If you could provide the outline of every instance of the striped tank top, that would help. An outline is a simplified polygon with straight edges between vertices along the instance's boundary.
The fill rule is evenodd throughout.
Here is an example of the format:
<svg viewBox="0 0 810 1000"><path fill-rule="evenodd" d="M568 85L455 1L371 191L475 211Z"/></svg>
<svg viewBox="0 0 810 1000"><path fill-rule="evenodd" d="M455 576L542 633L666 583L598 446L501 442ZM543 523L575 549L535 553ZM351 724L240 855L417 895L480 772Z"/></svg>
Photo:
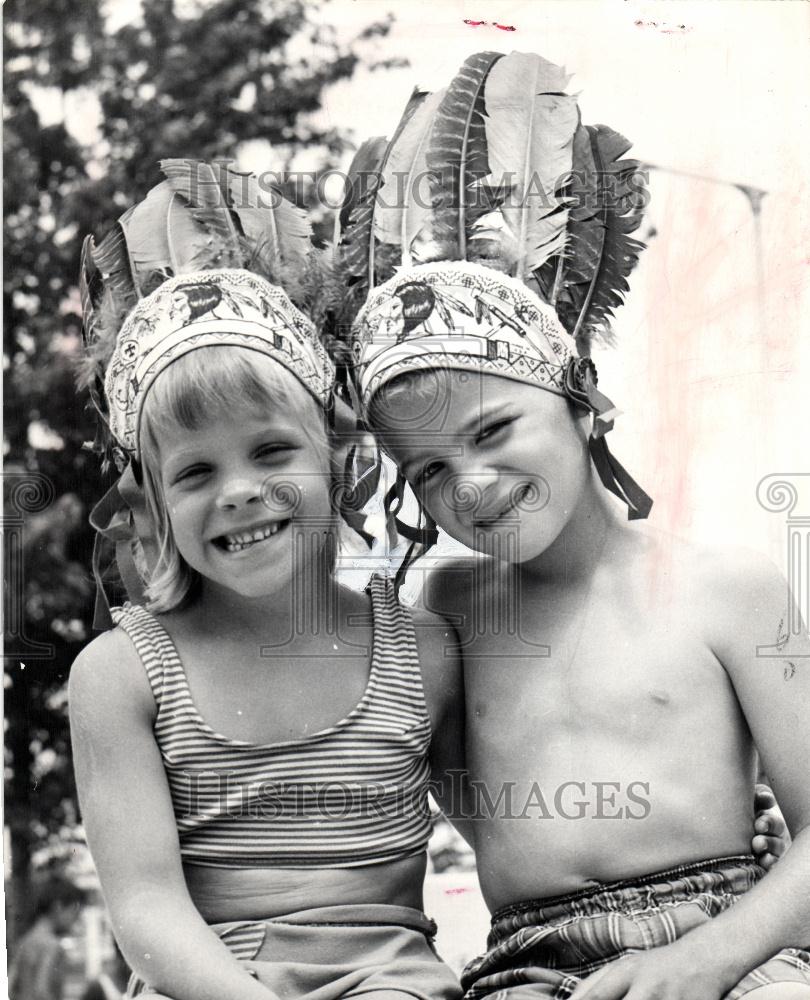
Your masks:
<svg viewBox="0 0 810 1000"><path fill-rule="evenodd" d="M366 689L358 705L342 720L328 729L287 741L260 745L229 738L213 731L197 712L175 644L158 619L139 605L114 610L113 619L129 636L144 666L157 706L154 731L168 779L184 862L220 868L341 868L391 862L423 853L431 831L427 791L431 728L425 700L412 620L409 611L398 603L391 580L376 576L370 581L373 629L371 664Z"/></svg>

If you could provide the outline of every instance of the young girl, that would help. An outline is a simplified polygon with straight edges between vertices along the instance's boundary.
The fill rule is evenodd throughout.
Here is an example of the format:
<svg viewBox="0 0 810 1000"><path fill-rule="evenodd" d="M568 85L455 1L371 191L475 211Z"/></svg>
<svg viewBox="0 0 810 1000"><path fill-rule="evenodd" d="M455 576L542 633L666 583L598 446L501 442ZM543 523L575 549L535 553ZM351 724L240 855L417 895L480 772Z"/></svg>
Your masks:
<svg viewBox="0 0 810 1000"><path fill-rule="evenodd" d="M333 442L324 416L332 404L334 370L309 321L279 287L237 266L171 276L129 310L103 378L109 430L143 484L159 553L146 592L148 604L115 610L116 627L90 643L70 672L70 704L75 766L85 828L117 939L138 980L130 992L156 991L178 1000L365 997L455 998L459 983L431 946L435 927L420 909L430 823L427 801L428 778L457 763L460 732L456 709L462 702L456 665L445 653L449 630L439 619L410 614L398 605L389 582L375 577L365 594L340 588L332 576L337 526ZM123 225L134 292L145 291L136 262L157 256L135 252L139 232ZM97 251L101 273L90 275L116 297L122 273ZM209 215L187 216L186 236L202 218L210 234L222 231L223 213L213 225ZM170 211L178 209L171 183L168 190Z"/></svg>

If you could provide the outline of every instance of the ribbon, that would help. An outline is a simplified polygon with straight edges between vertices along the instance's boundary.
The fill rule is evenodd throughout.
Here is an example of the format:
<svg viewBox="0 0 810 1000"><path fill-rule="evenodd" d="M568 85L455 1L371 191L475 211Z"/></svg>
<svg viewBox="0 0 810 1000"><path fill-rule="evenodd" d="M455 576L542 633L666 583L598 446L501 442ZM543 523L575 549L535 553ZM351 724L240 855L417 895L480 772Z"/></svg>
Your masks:
<svg viewBox="0 0 810 1000"><path fill-rule="evenodd" d="M564 386L566 393L576 404L589 410L593 415L593 425L588 444L591 457L603 486L628 506L628 520L644 519L649 515L653 501L609 451L605 436L613 427L615 419L620 413L610 399L597 389L598 377L596 367L590 358L572 358L566 371Z"/></svg>
<svg viewBox="0 0 810 1000"><path fill-rule="evenodd" d="M110 607L120 605L126 600L136 604L144 604L144 587L133 558L131 544L135 538L130 509L123 499L119 490L120 478L110 488L93 508L88 519L96 532L92 557L92 566L96 587L93 628L97 630L106 630L114 626Z"/></svg>

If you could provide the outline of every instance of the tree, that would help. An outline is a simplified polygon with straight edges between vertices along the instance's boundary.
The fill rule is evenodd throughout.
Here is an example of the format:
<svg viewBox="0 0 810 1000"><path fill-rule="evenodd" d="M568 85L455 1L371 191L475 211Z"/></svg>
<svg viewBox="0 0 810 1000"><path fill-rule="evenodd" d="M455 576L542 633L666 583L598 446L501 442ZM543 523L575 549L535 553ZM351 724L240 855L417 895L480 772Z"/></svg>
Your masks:
<svg viewBox="0 0 810 1000"><path fill-rule="evenodd" d="M391 20L370 24L348 43L341 43L322 21L322 4L297 0L206 0L192 12L170 0L143 0L140 21L109 30L100 0L7 0L4 10L5 65L4 238L6 497L13 518L18 487L34 477L52 499L45 508L27 516L21 536L25 580L11 583L6 621L18 615L23 635L11 638L5 665L8 721L6 801L12 848L13 898L23 900L33 851L72 834L76 819L64 690L70 663L91 633L93 590L88 557L93 545L86 512L108 487L95 456L82 446L94 433L92 413L74 388L74 362L81 343L76 279L81 238L89 231L97 235L160 178L156 162L166 157L233 158L245 140L266 140L289 161L301 146L316 147L325 170L332 166L346 139L333 130L316 127L308 117L320 108L325 87L351 76L361 59L371 57L375 38L386 35ZM46 102L64 108L68 99L83 95L98 104L99 141L82 146L64 120L44 125L40 112ZM35 645L52 647L43 657Z"/></svg>

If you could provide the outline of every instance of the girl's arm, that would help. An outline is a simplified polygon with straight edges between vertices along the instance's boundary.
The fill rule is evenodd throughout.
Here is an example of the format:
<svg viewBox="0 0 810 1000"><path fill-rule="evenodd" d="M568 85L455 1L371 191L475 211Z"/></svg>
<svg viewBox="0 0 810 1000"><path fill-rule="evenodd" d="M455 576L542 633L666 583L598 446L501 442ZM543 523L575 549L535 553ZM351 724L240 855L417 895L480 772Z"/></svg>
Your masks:
<svg viewBox="0 0 810 1000"><path fill-rule="evenodd" d="M143 667L126 634L118 630L100 636L82 652L72 668L69 686L70 717L75 771L86 834L120 948L134 971L154 989L179 1000L272 1000L276 996L242 968L216 934L206 925L189 896L183 874L176 825L161 756L152 731L156 707Z"/></svg>

